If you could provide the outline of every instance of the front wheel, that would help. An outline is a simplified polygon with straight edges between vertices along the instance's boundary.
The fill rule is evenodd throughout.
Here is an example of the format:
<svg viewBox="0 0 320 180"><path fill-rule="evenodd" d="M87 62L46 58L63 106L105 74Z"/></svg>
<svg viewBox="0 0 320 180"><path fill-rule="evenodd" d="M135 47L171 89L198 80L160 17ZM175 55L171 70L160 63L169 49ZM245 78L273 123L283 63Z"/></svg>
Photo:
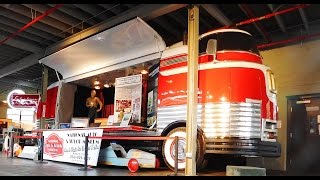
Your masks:
<svg viewBox="0 0 320 180"><path fill-rule="evenodd" d="M167 135L167 137L173 137L177 136L179 137L178 146L178 170L184 170L186 165L186 159L185 161L186 153L186 128L184 127L179 127L170 131ZM174 170L175 162L174 164L175 154L175 143L174 139L167 139L169 140L165 140L162 149L162 153L166 164L170 169ZM204 137L199 133L198 132L197 139L197 143L196 162L197 170L198 170L202 169L205 163L204 155L205 151L204 146L205 146L204 141Z"/></svg>

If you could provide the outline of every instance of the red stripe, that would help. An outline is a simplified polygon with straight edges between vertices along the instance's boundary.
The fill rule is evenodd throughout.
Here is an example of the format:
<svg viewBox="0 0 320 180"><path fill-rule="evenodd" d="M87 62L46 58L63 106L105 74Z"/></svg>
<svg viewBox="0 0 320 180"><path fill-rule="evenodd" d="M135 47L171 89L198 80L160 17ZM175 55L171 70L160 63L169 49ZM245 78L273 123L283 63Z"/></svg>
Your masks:
<svg viewBox="0 0 320 180"><path fill-rule="evenodd" d="M34 138L38 139L41 139L41 136L13 136L13 138L22 139L20 138L29 139L36 139Z"/></svg>
<svg viewBox="0 0 320 180"><path fill-rule="evenodd" d="M145 137L138 136L140 137L134 137L128 136L130 137L120 136L103 136L101 137L89 137L89 139L99 139L116 140L163 140L174 139L175 137L153 137L151 136L152 137L143 136Z"/></svg>

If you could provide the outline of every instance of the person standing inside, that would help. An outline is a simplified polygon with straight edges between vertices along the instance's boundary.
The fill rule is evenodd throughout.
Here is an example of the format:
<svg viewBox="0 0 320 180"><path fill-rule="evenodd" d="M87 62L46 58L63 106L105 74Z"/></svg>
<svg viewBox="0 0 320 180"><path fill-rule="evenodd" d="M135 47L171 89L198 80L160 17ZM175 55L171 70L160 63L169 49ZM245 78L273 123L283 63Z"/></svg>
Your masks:
<svg viewBox="0 0 320 180"><path fill-rule="evenodd" d="M102 104L101 100L97 97L96 96L96 92L95 90L91 90L91 95L88 99L87 97L86 103L86 107L90 108L89 109L88 115L89 119L89 126L92 123L94 123L94 121L97 116L97 112L101 111L103 105ZM99 107L98 109L98 105L99 103Z"/></svg>

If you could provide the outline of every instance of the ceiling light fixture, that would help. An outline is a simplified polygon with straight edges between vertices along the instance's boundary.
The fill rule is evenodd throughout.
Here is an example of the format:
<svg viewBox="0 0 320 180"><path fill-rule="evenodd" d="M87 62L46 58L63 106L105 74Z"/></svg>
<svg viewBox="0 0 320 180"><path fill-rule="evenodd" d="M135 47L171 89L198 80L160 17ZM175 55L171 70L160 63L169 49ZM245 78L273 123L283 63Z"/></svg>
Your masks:
<svg viewBox="0 0 320 180"><path fill-rule="evenodd" d="M96 86L93 88L97 89L100 89L100 86Z"/></svg>
<svg viewBox="0 0 320 180"><path fill-rule="evenodd" d="M142 71L141 69L141 74L148 74L148 71L144 69Z"/></svg>
<svg viewBox="0 0 320 180"><path fill-rule="evenodd" d="M95 80L93 84L95 85L99 85L101 83L97 80Z"/></svg>

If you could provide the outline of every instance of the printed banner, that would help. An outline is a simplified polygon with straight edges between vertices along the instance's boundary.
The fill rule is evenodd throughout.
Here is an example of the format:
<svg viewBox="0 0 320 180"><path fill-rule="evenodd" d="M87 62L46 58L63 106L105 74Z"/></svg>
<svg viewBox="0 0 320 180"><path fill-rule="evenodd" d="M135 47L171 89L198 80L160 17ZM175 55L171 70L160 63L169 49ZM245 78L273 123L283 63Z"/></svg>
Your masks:
<svg viewBox="0 0 320 180"><path fill-rule="evenodd" d="M61 130L45 131L43 132L44 138L44 150L43 159L64 162L79 164L84 164L85 144L85 136L101 137L103 133L103 129L88 129L84 130ZM101 143L101 139L89 139L88 148L88 165L95 166L97 165L100 149Z"/></svg>

